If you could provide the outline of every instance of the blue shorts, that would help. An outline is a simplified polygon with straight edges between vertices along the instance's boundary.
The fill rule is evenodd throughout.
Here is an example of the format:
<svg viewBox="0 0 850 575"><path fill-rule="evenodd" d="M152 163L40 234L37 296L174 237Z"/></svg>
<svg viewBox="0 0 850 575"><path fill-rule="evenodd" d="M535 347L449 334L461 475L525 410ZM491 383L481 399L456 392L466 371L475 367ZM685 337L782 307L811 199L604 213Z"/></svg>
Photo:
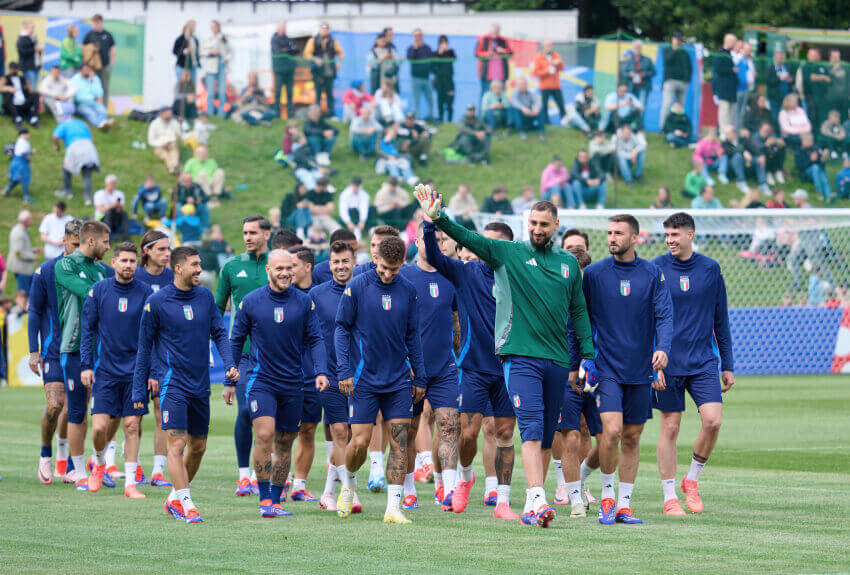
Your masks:
<svg viewBox="0 0 850 575"><path fill-rule="evenodd" d="M68 423L80 424L85 421L87 409L88 391L85 386L81 383L80 378L81 369L80 364L80 357L79 353L63 353L60 357L60 361L65 387L68 418Z"/></svg>
<svg viewBox="0 0 850 575"><path fill-rule="evenodd" d="M324 412L324 425L332 425L338 423L344 423L348 424L348 397L340 392L338 386L331 385L325 390L319 394Z"/></svg>
<svg viewBox="0 0 850 575"><path fill-rule="evenodd" d="M584 415L585 419L590 435L595 436L602 432L602 425L597 406L597 401L594 393L583 393L580 397L580 403L575 401L574 396L578 396L568 384L565 389L564 403L562 407L561 416L558 423L557 430L580 430L580 423L581 415Z"/></svg>
<svg viewBox="0 0 850 575"><path fill-rule="evenodd" d="M524 356L504 356L503 361L507 391L516 415L522 441L541 441L543 450L551 448L556 426L561 410L565 388L570 370L547 359L535 358Z"/></svg>
<svg viewBox="0 0 850 575"><path fill-rule="evenodd" d="M349 424L375 424L379 410L385 421L397 419L411 419L414 415L414 410L411 385L409 381L395 387L389 391L374 391L355 386L348 402L349 408Z"/></svg>
<svg viewBox="0 0 850 575"><path fill-rule="evenodd" d="M132 383L118 382L96 377L95 381L92 386L92 403L91 414L106 414L114 418L146 415L148 412L147 401L142 409L134 409L132 398Z"/></svg>
<svg viewBox="0 0 850 575"><path fill-rule="evenodd" d="M57 382L60 383L64 383L64 379L63 374L60 357L58 356L50 355L42 359L42 378L44 384Z"/></svg>
<svg viewBox="0 0 850 575"><path fill-rule="evenodd" d="M687 376L666 376L666 389L662 391L652 390L652 407L663 412L685 412L685 389L689 393L698 408L706 403L722 402L721 386L719 376L716 372L711 371Z"/></svg>
<svg viewBox="0 0 850 575"><path fill-rule="evenodd" d="M276 386L254 383L248 392L246 401L252 421L259 417L273 417L275 421L275 430L282 432L299 432L302 413L302 406L304 394L298 389L287 390Z"/></svg>
<svg viewBox="0 0 850 575"><path fill-rule="evenodd" d="M461 370L459 408L460 413L481 413L486 417L516 417L507 391L503 374L496 376L468 370Z"/></svg>
<svg viewBox="0 0 850 575"><path fill-rule="evenodd" d="M319 391L315 389L311 391L302 390L303 398L301 416L301 423L318 423L322 421L322 402Z"/></svg>
<svg viewBox="0 0 850 575"><path fill-rule="evenodd" d="M210 404L209 397L191 397L172 391L161 398L162 424L162 430L175 429L186 430L189 435L206 436L209 430L210 412Z"/></svg>
<svg viewBox="0 0 850 575"><path fill-rule="evenodd" d="M459 391L458 372L454 367L439 375L426 378L426 393L425 397L430 403L432 410L449 407L457 409L459 400Z"/></svg>
<svg viewBox="0 0 850 575"><path fill-rule="evenodd" d="M624 385L612 379L600 379L596 392L598 413L613 412L622 412L623 418L623 423L632 425L641 424L652 418L651 407L651 384Z"/></svg>

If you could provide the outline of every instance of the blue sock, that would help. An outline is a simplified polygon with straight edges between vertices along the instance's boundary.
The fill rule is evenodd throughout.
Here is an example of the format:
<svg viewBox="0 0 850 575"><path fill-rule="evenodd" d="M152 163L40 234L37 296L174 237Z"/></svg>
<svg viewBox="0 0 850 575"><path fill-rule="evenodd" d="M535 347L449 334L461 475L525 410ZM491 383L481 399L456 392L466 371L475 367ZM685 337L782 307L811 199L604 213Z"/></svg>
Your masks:
<svg viewBox="0 0 850 575"><path fill-rule="evenodd" d="M42 445L41 448L41 457L52 457L52 445L45 445L47 446Z"/></svg>
<svg viewBox="0 0 850 575"><path fill-rule="evenodd" d="M250 455L253 442L252 424L246 407L244 411L240 411L236 419L234 431L234 436L237 455L237 463L238 467L250 467Z"/></svg>
<svg viewBox="0 0 850 575"><path fill-rule="evenodd" d="M258 481L259 495L260 500L271 499L270 488L270 481Z"/></svg>
<svg viewBox="0 0 850 575"><path fill-rule="evenodd" d="M272 502L273 504L281 502L281 498L283 491L283 486L281 485L271 484L270 489Z"/></svg>
<svg viewBox="0 0 850 575"><path fill-rule="evenodd" d="M75 469L74 468L73 459L69 456L67 460L67 464L66 471L70 471Z"/></svg>

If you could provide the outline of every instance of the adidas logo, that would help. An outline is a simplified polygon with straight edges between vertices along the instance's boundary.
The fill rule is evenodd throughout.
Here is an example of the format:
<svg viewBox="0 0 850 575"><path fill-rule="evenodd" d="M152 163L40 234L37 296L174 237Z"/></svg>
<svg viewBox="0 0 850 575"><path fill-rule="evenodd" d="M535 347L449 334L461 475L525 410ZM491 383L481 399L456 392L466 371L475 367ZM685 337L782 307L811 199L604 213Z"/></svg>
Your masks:
<svg viewBox="0 0 850 575"><path fill-rule="evenodd" d="M244 271L246 270L242 270L235 276L238 278L247 278L247 273Z"/></svg>
<svg viewBox="0 0 850 575"><path fill-rule="evenodd" d="M525 264L530 265L536 267L538 265L535 258L532 257L532 258L525 262Z"/></svg>

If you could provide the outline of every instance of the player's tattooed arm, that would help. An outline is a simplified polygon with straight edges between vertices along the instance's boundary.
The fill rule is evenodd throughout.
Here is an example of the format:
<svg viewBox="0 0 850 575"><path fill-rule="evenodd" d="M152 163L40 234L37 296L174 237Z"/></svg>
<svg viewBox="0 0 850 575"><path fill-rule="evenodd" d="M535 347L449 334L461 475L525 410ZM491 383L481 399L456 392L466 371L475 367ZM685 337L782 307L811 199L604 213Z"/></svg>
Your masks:
<svg viewBox="0 0 850 575"><path fill-rule="evenodd" d="M389 445L390 449L387 464L386 477L389 483L396 484L402 484L407 471L407 443L410 424L407 422L389 421L390 433Z"/></svg>
<svg viewBox="0 0 850 575"><path fill-rule="evenodd" d="M511 485L512 473L514 465L515 451L513 445L505 447L497 446L495 457L495 468L497 476L498 484L503 485Z"/></svg>

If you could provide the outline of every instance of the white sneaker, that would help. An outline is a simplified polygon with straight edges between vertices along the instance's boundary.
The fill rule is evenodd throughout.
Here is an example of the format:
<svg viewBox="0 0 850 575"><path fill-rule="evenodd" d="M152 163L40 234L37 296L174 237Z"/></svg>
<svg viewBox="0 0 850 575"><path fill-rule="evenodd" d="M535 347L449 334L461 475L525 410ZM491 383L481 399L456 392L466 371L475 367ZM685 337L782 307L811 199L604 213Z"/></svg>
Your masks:
<svg viewBox="0 0 850 575"><path fill-rule="evenodd" d="M604 209L605 207L602 203L596 205L596 209L599 210Z"/></svg>
<svg viewBox="0 0 850 575"><path fill-rule="evenodd" d="M767 172L766 177L766 182L768 186L772 186L776 184L773 174Z"/></svg>
<svg viewBox="0 0 850 575"><path fill-rule="evenodd" d="M336 501L333 493L323 493L320 500L319 505L320 509L331 511L336 511L337 509Z"/></svg>
<svg viewBox="0 0 850 575"><path fill-rule="evenodd" d="M773 193L767 185L763 185L758 188L761 190L762 194L766 196L769 196Z"/></svg>
<svg viewBox="0 0 850 575"><path fill-rule="evenodd" d="M729 181L728 177L724 174L719 174L718 177L718 181L723 185L728 185ZM708 184L711 185L713 184Z"/></svg>
<svg viewBox="0 0 850 575"><path fill-rule="evenodd" d="M785 184L786 181L784 177L784 173L781 171L777 171L775 174L775 178L777 183L780 184Z"/></svg>
<svg viewBox="0 0 850 575"><path fill-rule="evenodd" d="M737 183L737 187L743 194L749 193L750 189L747 183L743 181L738 181Z"/></svg>
<svg viewBox="0 0 850 575"><path fill-rule="evenodd" d="M53 464L52 457L40 457L38 468L38 479L43 484L48 484L52 483L53 476L52 472Z"/></svg>
<svg viewBox="0 0 850 575"><path fill-rule="evenodd" d="M587 509L583 503L579 503L578 505L573 505L571 508L570 518L583 518L587 517Z"/></svg>

